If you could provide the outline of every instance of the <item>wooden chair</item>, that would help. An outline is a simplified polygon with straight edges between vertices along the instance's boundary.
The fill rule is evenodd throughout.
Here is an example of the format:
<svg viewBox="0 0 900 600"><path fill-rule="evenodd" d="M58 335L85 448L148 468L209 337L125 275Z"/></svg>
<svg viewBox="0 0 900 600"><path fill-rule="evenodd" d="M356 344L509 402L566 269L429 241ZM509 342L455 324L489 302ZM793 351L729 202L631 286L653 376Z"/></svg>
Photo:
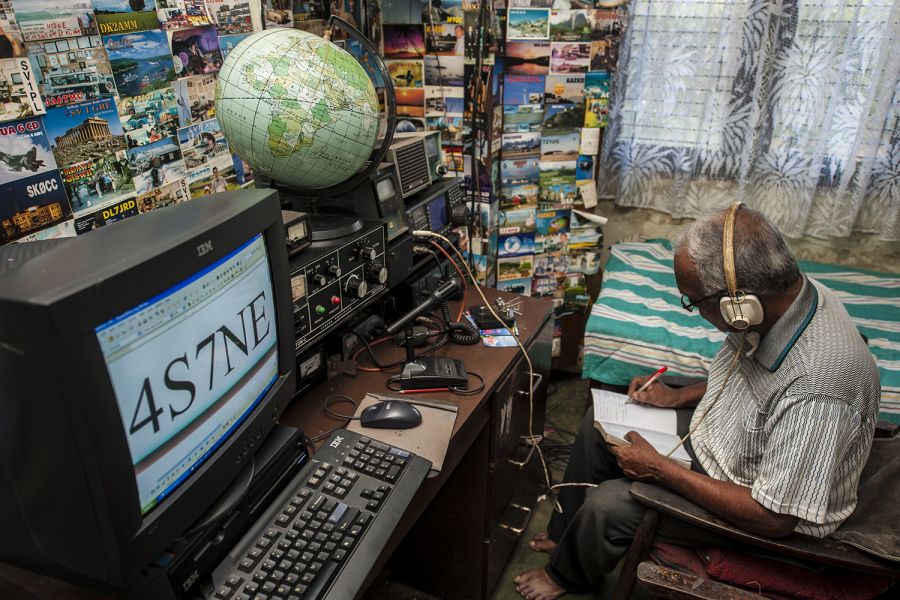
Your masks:
<svg viewBox="0 0 900 600"><path fill-rule="evenodd" d="M820 565L834 566L857 572L871 574L900 581L900 563L881 560L853 547L828 538L819 538L797 533L779 539L767 538L750 533L712 514L680 496L660 486L635 481L630 490L633 497L648 508L625 557L621 573L613 591L612 598L619 600L630 598L636 584L640 584L654 594L662 598L755 599L763 596L721 583L662 567L646 560L650 553L660 513L726 536L746 545L766 552ZM898 429L894 428L890 433L892 450L900 450L900 437L896 436ZM896 502L890 502L890 509L895 510ZM864 502L860 488L860 505Z"/></svg>

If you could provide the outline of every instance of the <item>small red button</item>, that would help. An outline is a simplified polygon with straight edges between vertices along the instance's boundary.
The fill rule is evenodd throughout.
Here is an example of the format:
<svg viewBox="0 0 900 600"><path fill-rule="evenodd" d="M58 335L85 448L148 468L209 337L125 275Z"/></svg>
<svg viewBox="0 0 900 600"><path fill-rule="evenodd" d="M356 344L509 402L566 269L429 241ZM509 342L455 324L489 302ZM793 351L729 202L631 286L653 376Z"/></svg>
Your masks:
<svg viewBox="0 0 900 600"><path fill-rule="evenodd" d="M332 296L331 299L332 304L336 305L340 305L341 304L341 300L340 297L336 296Z"/></svg>

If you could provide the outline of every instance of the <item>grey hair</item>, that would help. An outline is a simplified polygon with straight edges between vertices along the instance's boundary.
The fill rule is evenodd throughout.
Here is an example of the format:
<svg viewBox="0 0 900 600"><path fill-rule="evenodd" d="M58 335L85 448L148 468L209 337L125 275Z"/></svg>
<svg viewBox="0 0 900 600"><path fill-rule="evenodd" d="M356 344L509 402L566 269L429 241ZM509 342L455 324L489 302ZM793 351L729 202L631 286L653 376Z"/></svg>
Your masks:
<svg viewBox="0 0 900 600"><path fill-rule="evenodd" d="M762 213L743 206L737 212L734 235L735 270L738 288L749 293L761 294L782 293L791 287L801 275L796 259L781 234ZM722 239L726 209L712 212L698 219L686 227L679 236L676 245L676 251L685 250L696 268L698 280L703 294L710 295L726 289L723 265Z"/></svg>

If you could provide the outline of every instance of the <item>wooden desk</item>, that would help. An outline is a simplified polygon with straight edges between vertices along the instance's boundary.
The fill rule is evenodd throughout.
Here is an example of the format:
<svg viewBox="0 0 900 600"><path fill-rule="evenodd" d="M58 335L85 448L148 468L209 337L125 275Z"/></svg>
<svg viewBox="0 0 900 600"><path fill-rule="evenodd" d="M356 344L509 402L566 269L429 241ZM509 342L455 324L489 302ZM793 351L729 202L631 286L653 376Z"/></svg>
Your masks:
<svg viewBox="0 0 900 600"><path fill-rule="evenodd" d="M468 370L477 372L485 379L485 388L476 396L461 396L450 393L434 393L427 396L452 401L460 407L441 474L424 482L370 575L369 582L388 564L393 578L402 580L427 593L446 598L488 598L526 524L541 486L542 469L536 456L522 438L529 435L528 368L518 348L487 348L480 343L472 346L446 345L436 354L463 359ZM392 394L384 385L388 374L360 372L353 376L341 375L319 385L287 408L281 422L301 428L308 437L314 437L344 423L327 415L323 411L324 399L333 394L344 394L358 401L368 392ZM529 351L535 373L532 431L539 436L543 429L552 340L551 301L521 297L522 314L517 320L521 340ZM376 354L382 362L404 358L404 349L376 347ZM492 290L483 290L490 301L498 297L510 300L519 296ZM476 293L468 292L467 305L481 304ZM350 411L349 405L336 404L335 410ZM455 315L459 304L451 304L451 313Z"/></svg>
<svg viewBox="0 0 900 600"><path fill-rule="evenodd" d="M490 594L518 538L525 526L540 487L540 464L521 437L528 435L528 370L518 348L487 348L480 344L470 346L446 345L437 354L464 359L468 370L478 372L485 380L485 387L479 395L428 394L458 404L459 412L442 472L423 484L369 576L368 585L393 554L396 566L391 574L441 598L486 598ZM354 376L343 375L322 383L287 407L281 422L301 428L311 438L344 423L323 413L323 402L329 395L339 393L358 400L367 392L391 393L385 387L386 374L360 372ZM521 338L528 349L535 371L532 431L540 435L543 431L547 383L551 362L552 325L547 323L553 307L549 301L522 297L522 316L517 319ZM87 591L62 582L0 564L0 596L7 597L95 600L112 597ZM378 347L377 352L383 361L404 356L402 349ZM509 300L517 296L492 290L484 290L489 299L500 297ZM481 304L470 291L467 304ZM335 409L350 410L349 406L336 405Z"/></svg>

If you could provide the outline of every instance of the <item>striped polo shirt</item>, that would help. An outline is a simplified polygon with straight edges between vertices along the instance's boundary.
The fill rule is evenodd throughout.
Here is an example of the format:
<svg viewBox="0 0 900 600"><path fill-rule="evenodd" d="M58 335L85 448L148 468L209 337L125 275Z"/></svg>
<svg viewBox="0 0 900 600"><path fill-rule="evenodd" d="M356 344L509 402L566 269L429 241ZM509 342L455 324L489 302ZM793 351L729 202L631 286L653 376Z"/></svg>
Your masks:
<svg viewBox="0 0 900 600"><path fill-rule="evenodd" d="M854 511L857 501L857 485L871 446L880 400L879 376L873 358L842 304L826 287L805 277L802 288L792 304L761 340L755 332L746 335L743 354L718 402L713 404L739 346L742 334L730 333L710 366L707 391L693 414L692 427L709 411L692 436L692 446L701 465L711 477L749 487L753 499L774 512L799 517L796 531L820 537L830 534Z"/></svg>

